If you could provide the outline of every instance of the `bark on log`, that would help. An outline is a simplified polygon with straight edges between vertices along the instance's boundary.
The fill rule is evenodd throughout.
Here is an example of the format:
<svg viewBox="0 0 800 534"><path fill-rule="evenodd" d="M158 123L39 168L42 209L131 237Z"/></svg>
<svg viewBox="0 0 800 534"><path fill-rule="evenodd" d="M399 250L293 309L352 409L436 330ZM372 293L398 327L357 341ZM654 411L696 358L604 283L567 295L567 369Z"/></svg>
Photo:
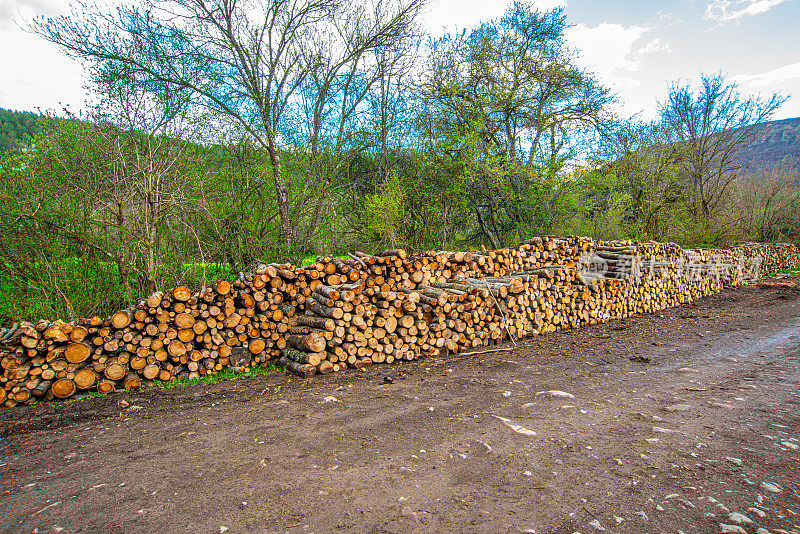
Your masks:
<svg viewBox="0 0 800 534"><path fill-rule="evenodd" d="M289 359L285 356L281 356L279 361L281 365L293 372L305 378L310 378L316 374L316 370L315 366L306 364L300 364Z"/></svg>
<svg viewBox="0 0 800 534"><path fill-rule="evenodd" d="M325 338L319 332L313 332L307 335L290 335L288 339L290 345L297 349L308 352L321 352L325 350L326 344Z"/></svg>

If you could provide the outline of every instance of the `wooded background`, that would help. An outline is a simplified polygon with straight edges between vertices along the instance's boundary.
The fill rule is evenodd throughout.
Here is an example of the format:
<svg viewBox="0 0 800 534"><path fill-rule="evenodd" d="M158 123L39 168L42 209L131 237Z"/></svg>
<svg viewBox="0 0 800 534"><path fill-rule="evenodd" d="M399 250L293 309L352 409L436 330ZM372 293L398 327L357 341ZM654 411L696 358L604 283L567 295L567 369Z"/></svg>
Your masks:
<svg viewBox="0 0 800 534"><path fill-rule="evenodd" d="M701 74L697 84L675 83L660 104L661 116L651 123L615 116L610 110L616 97L587 70L579 68L563 36L567 23L563 10L543 11L516 2L502 18L434 40L420 31L421 0L378 0L351 2L332 0L171 0L133 3L109 12L91 8L64 17L31 21L32 28L87 65L94 102L86 113L44 119L34 128L24 116L17 145L6 149L0 163L0 312L2 320L106 315L154 291L186 284L194 288L263 262L402 247L411 251L497 249L540 235L573 234L603 239L628 238L675 242L688 247L721 245L744 241L795 241L798 235L797 166L790 160L764 166L748 166L739 154L758 139L756 125L770 119L784 97L746 98L721 74Z"/></svg>

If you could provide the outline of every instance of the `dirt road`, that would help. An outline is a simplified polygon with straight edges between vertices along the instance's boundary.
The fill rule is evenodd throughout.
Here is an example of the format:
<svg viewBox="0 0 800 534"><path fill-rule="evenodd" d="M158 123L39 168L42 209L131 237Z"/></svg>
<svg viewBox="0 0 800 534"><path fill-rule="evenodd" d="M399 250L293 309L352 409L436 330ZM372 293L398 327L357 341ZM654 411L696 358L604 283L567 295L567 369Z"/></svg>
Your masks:
<svg viewBox="0 0 800 534"><path fill-rule="evenodd" d="M791 287L753 287L737 289L659 314L531 339L506 351L455 359L430 359L407 365L381 366L305 381L284 375L180 390L113 396L65 405L51 404L0 412L0 532L205 533L450 532L535 533L658 532L799 532L800 523L800 291ZM131 404L125 411L117 405L123 399Z"/></svg>

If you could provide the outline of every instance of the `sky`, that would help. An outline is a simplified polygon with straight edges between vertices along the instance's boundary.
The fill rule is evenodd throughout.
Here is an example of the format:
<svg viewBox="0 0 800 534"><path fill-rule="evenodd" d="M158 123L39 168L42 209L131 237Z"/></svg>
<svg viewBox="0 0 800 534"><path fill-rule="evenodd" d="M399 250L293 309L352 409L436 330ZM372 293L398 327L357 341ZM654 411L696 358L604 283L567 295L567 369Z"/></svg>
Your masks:
<svg viewBox="0 0 800 534"><path fill-rule="evenodd" d="M533 0L533 4L541 10L563 7L570 25L566 35L582 66L594 72L617 96L616 112L623 117L637 116L646 120L654 118L672 83L678 81L695 82L701 72L712 74L722 72L738 84L742 93L767 96L775 92L791 97L773 118L800 117L800 23L800 0L692 0L674 1L642 0ZM18 110L62 110L65 106L74 112L82 110L87 100L84 69L66 56L56 47L24 29L33 16L53 16L70 12L70 0L0 0L0 107ZM500 17L512 0L432 0L422 21L432 35L471 27L482 21Z"/></svg>

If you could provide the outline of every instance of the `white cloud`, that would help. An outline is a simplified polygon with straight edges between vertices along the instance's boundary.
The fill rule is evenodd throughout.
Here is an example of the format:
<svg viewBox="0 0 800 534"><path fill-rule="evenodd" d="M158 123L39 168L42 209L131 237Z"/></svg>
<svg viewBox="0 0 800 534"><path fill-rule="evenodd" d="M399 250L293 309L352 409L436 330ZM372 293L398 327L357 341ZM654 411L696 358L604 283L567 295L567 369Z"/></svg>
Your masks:
<svg viewBox="0 0 800 534"><path fill-rule="evenodd" d="M58 14L60 10L65 7L65 2L58 0L2 0L0 3L0 28L14 27L26 20L35 15L43 15L50 16Z"/></svg>
<svg viewBox="0 0 800 534"><path fill-rule="evenodd" d="M58 47L38 36L23 29L35 16L56 16L69 10L67 0L0 0L0 50L13 52L0 54L0 72L5 73L0 79L0 107L21 110L50 110L61 112L65 105L74 111L82 109L86 99L84 70L77 62L66 57Z"/></svg>
<svg viewBox="0 0 800 534"><path fill-rule="evenodd" d="M616 23L608 23L604 22L595 27L589 27L581 23L569 28L566 33L568 41L581 52L581 62L587 66L601 73L611 74L620 70L636 70L638 66L638 60L633 53L633 46L649 29L648 27L636 25L626 27Z"/></svg>
<svg viewBox="0 0 800 534"><path fill-rule="evenodd" d="M565 8L567 5L567 0L533 0L532 4L538 9L542 11L547 11L558 8Z"/></svg>
<svg viewBox="0 0 800 534"><path fill-rule="evenodd" d="M37 35L33 35L15 27L0 31L0 50L15 50L19 52L0 54L0 72L5 73L0 79L0 107L21 110L34 110L38 108L59 112L67 105L74 111L82 109L86 98L86 92L83 86L85 78L83 69L79 63L66 57L57 47L45 41Z"/></svg>
<svg viewBox="0 0 800 534"><path fill-rule="evenodd" d="M652 28L641 25L625 26L615 23L604 22L594 27L579 24L567 30L567 39L580 53L580 63L590 70L597 73L601 81L618 89L637 87L642 83L632 75L641 68L642 63L648 55L671 52L671 47L660 38L651 39L642 46L636 46Z"/></svg>
<svg viewBox="0 0 800 534"><path fill-rule="evenodd" d="M659 38L655 38L649 42L636 53L640 58L645 55L649 54L662 53L671 53L672 51L670 45Z"/></svg>
<svg viewBox="0 0 800 534"><path fill-rule="evenodd" d="M792 80L800 80L800 62L791 64L769 71L752 75L738 75L733 78L734 81L753 87L762 87L771 86Z"/></svg>
<svg viewBox="0 0 800 534"><path fill-rule="evenodd" d="M662 10L656 13L660 22L667 25L672 24L679 23L683 22L683 18L677 15L671 11Z"/></svg>
<svg viewBox="0 0 800 534"><path fill-rule="evenodd" d="M579 65L597 74L599 81L620 94L620 100L613 108L622 116L631 116L638 113L652 105L651 98L643 87L652 82L652 69L643 68L653 61L655 56L671 53L671 46L661 38L648 35L656 27L644 25L625 26L617 23L605 22L593 27L579 24L567 30L567 38L570 44L580 52Z"/></svg>
<svg viewBox="0 0 800 534"><path fill-rule="evenodd" d="M790 0L714 0L707 5L705 13L705 18L718 21L729 21L738 19L745 16L750 16L762 14L779 5Z"/></svg>

